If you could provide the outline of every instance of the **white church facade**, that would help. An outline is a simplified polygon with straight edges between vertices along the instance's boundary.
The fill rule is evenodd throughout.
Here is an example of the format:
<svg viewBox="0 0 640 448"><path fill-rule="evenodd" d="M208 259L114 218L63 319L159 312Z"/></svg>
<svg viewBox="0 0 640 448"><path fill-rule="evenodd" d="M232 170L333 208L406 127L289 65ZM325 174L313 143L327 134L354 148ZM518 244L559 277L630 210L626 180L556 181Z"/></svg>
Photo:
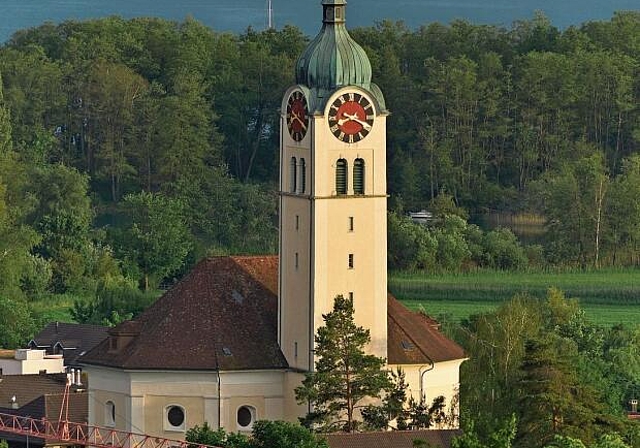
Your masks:
<svg viewBox="0 0 640 448"><path fill-rule="evenodd" d="M188 428L205 423L231 431L249 431L257 419L295 421L309 411L308 405L295 403L294 389L314 366L314 336L337 295L353 298L356 323L370 330L372 339L368 351L386 359L390 368L400 367L405 372L410 394L430 400L442 394L448 403L456 403L460 364L466 359L463 350L439 331L437 322L424 315L410 311L388 294L386 255L386 120L388 113L381 90L371 82L371 67L365 51L350 37L345 27L346 0L322 0L323 27L296 64L296 84L284 92L281 113L280 182L280 243L278 256L222 257L205 259L143 314L112 329L105 341L83 357L82 362L89 377L89 423L168 438L182 438Z"/></svg>

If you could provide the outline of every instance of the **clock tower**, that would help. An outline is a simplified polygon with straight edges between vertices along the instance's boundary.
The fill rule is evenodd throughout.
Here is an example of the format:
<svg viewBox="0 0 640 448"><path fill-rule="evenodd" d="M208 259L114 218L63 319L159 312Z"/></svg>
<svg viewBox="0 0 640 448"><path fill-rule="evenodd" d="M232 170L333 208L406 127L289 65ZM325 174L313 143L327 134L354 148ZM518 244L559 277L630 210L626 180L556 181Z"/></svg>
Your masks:
<svg viewBox="0 0 640 448"><path fill-rule="evenodd" d="M371 342L368 352L387 358L386 134L386 109L382 92L371 80L371 66L365 51L350 37L345 26L346 0L322 0L322 29L296 62L296 84L285 91L281 112L280 177L279 318L278 338L280 346L291 368L301 371L313 370L314 336L318 327L324 324L323 315L332 310L334 298L339 294L353 299L356 323L370 330Z"/></svg>

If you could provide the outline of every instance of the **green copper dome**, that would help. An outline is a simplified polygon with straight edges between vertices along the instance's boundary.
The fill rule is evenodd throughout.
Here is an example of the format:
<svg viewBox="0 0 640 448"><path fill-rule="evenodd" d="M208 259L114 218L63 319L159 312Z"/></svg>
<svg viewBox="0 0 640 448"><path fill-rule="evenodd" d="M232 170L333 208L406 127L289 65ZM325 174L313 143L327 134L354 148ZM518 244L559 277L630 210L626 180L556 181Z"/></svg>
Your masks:
<svg viewBox="0 0 640 448"><path fill-rule="evenodd" d="M316 91L319 97L338 88L351 85L361 87L368 90L371 88L371 65L367 55L362 47L353 40L348 33L345 24L346 0L323 0L323 25L320 32L299 58L296 64L296 82Z"/></svg>

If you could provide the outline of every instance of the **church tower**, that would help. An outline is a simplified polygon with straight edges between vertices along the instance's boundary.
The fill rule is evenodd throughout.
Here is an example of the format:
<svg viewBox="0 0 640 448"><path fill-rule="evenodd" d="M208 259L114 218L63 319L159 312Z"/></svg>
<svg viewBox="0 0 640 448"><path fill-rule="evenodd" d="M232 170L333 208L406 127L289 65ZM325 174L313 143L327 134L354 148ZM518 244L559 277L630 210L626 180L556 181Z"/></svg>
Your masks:
<svg viewBox="0 0 640 448"><path fill-rule="evenodd" d="M386 109L382 92L371 80L371 65L365 52L348 34L345 24L347 2L343 0L322 0L322 29L296 62L296 84L285 91L281 112L280 181L279 313L278 342L291 368L305 371L313 369L314 336L318 327L324 324L322 315L332 310L334 297L341 295L353 298L356 324L371 330L371 345L368 352L387 358L386 138Z"/></svg>

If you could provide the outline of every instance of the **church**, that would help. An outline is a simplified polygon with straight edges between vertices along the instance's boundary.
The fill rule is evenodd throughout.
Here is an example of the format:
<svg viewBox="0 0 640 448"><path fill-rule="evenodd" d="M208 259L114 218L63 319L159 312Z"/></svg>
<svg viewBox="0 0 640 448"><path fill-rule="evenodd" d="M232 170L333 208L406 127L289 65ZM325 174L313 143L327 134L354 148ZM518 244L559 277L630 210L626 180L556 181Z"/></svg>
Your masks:
<svg viewBox="0 0 640 448"><path fill-rule="evenodd" d="M294 421L308 412L310 406L295 401L294 389L314 366L314 336L338 294L353 299L356 324L371 331L370 353L386 358L389 369L403 369L412 396L430 401L441 394L455 414L460 364L466 359L463 349L440 333L437 322L400 304L387 290L386 165L386 123L388 115L382 91L371 80L371 66L365 51L346 32L346 0L322 0L322 29L296 62L296 83L284 93L281 109L279 207L279 252L278 256L214 257L200 261L191 272L139 316L110 330L108 338L83 356L81 361L89 377L89 424L180 440L188 429L206 421L215 429L221 427L229 431L250 431L254 422L261 419Z"/></svg>

